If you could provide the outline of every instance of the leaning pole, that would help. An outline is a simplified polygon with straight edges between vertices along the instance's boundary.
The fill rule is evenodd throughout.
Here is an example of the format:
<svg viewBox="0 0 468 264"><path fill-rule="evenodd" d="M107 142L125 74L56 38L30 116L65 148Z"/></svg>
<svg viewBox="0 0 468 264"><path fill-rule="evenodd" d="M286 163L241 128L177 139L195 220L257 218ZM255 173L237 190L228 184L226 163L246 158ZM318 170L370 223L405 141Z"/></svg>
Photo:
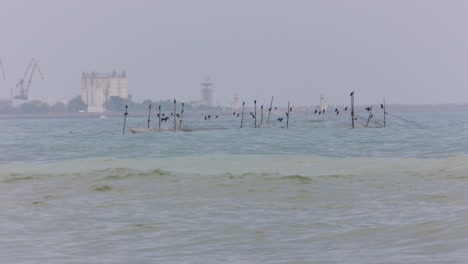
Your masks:
<svg viewBox="0 0 468 264"><path fill-rule="evenodd" d="M356 127L354 125L354 119L355 121L354 117L355 113L354 112L354 90L351 94L351 112L352 124L352 128Z"/></svg>
<svg viewBox="0 0 468 264"><path fill-rule="evenodd" d="M273 100L273 96L272 96L269 109L268 112L269 110L267 120L267 124L269 124L270 115L271 113Z"/></svg>

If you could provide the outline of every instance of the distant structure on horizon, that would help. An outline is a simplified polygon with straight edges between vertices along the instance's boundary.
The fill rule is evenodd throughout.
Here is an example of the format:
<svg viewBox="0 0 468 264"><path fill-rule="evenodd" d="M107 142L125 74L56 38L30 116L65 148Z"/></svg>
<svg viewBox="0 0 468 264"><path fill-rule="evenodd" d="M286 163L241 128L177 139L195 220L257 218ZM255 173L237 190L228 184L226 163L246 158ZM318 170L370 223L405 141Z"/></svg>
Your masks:
<svg viewBox="0 0 468 264"><path fill-rule="evenodd" d="M83 72L82 75L82 83L81 98L88 106L87 112L92 113L97 113L104 112L105 109L103 105L105 101L109 99L113 96L117 96L123 99L128 98L128 88L127 81L126 72L124 71L120 74L115 71L111 73L98 73L94 72L89 73Z"/></svg>
<svg viewBox="0 0 468 264"><path fill-rule="evenodd" d="M230 106L233 109L237 109L239 106L239 99L238 94L234 94L233 102L232 100Z"/></svg>
<svg viewBox="0 0 468 264"><path fill-rule="evenodd" d="M328 103L325 99L323 94L320 94L320 110L326 110L328 107Z"/></svg>
<svg viewBox="0 0 468 264"><path fill-rule="evenodd" d="M214 85L214 83L210 82L209 83L209 78L210 77L206 76L203 83L201 83L202 88L201 91L201 97L202 97L200 101L192 101L190 102L193 107L196 108L203 105L210 106L212 106L213 96L213 88L210 87Z"/></svg>

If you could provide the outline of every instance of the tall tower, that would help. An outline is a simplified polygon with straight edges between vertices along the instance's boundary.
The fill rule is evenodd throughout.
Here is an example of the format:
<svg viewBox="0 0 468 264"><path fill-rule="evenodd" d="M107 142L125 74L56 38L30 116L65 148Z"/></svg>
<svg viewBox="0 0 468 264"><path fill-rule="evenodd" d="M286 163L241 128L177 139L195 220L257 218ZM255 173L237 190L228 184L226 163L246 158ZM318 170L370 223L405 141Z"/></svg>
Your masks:
<svg viewBox="0 0 468 264"><path fill-rule="evenodd" d="M233 109L237 109L239 106L239 99L238 94L234 94L234 98L232 102L231 100L231 105L229 106Z"/></svg>
<svg viewBox="0 0 468 264"><path fill-rule="evenodd" d="M208 81L210 77L206 76L205 75L204 81L205 82L201 83L202 87L201 92L202 97L202 101L204 101L207 106L212 106L212 100L213 88L210 88L214 83Z"/></svg>
<svg viewBox="0 0 468 264"><path fill-rule="evenodd" d="M326 110L328 107L328 103L325 99L323 94L320 94L320 110Z"/></svg>

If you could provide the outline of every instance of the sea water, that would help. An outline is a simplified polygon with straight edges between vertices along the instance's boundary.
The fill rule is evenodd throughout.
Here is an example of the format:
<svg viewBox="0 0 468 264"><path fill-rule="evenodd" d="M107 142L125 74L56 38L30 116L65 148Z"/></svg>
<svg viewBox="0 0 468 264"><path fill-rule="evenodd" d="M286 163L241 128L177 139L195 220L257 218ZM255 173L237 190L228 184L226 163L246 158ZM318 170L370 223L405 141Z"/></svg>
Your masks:
<svg viewBox="0 0 468 264"><path fill-rule="evenodd" d="M123 135L123 118L42 118L0 119L1 150L0 155L0 262L5 263L467 263L468 252L468 112L431 112L401 113L386 118L386 128L381 119L367 128L365 118L360 118L352 130L349 115L336 115L331 112L323 116L292 113L289 122L257 118L257 129L253 117L246 115L240 129L240 119L230 113L224 113L205 121L202 114L186 114L183 125L208 128L215 126L227 129L194 131L133 134L126 128ZM147 127L147 118L129 116L125 123L131 127ZM158 127L158 120L151 120L151 127ZM163 127L172 127L171 118Z"/></svg>

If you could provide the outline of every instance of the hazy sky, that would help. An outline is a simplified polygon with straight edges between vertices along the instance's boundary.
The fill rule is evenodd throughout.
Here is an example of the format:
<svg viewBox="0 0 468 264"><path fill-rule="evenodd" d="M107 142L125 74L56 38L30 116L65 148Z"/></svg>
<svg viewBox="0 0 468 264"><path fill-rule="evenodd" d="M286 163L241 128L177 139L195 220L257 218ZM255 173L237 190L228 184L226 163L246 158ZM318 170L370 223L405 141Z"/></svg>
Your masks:
<svg viewBox="0 0 468 264"><path fill-rule="evenodd" d="M155 100L175 98L184 101L200 99L200 84L207 75L214 84L214 101L227 106L237 92L241 101L250 102L255 99L267 105L273 95L277 104L318 104L322 92L330 104L349 104L349 92L355 91L356 103L377 104L384 98L390 103L468 103L468 0L297 0L112 0L0 0L0 57L3 62L7 80L0 80L1 97L9 97L10 90L22 76L31 58L35 57L46 79L35 76L31 85L30 97L46 97L58 100L68 100L80 94L82 71L109 72L127 70L129 92L137 102L147 99Z"/></svg>

